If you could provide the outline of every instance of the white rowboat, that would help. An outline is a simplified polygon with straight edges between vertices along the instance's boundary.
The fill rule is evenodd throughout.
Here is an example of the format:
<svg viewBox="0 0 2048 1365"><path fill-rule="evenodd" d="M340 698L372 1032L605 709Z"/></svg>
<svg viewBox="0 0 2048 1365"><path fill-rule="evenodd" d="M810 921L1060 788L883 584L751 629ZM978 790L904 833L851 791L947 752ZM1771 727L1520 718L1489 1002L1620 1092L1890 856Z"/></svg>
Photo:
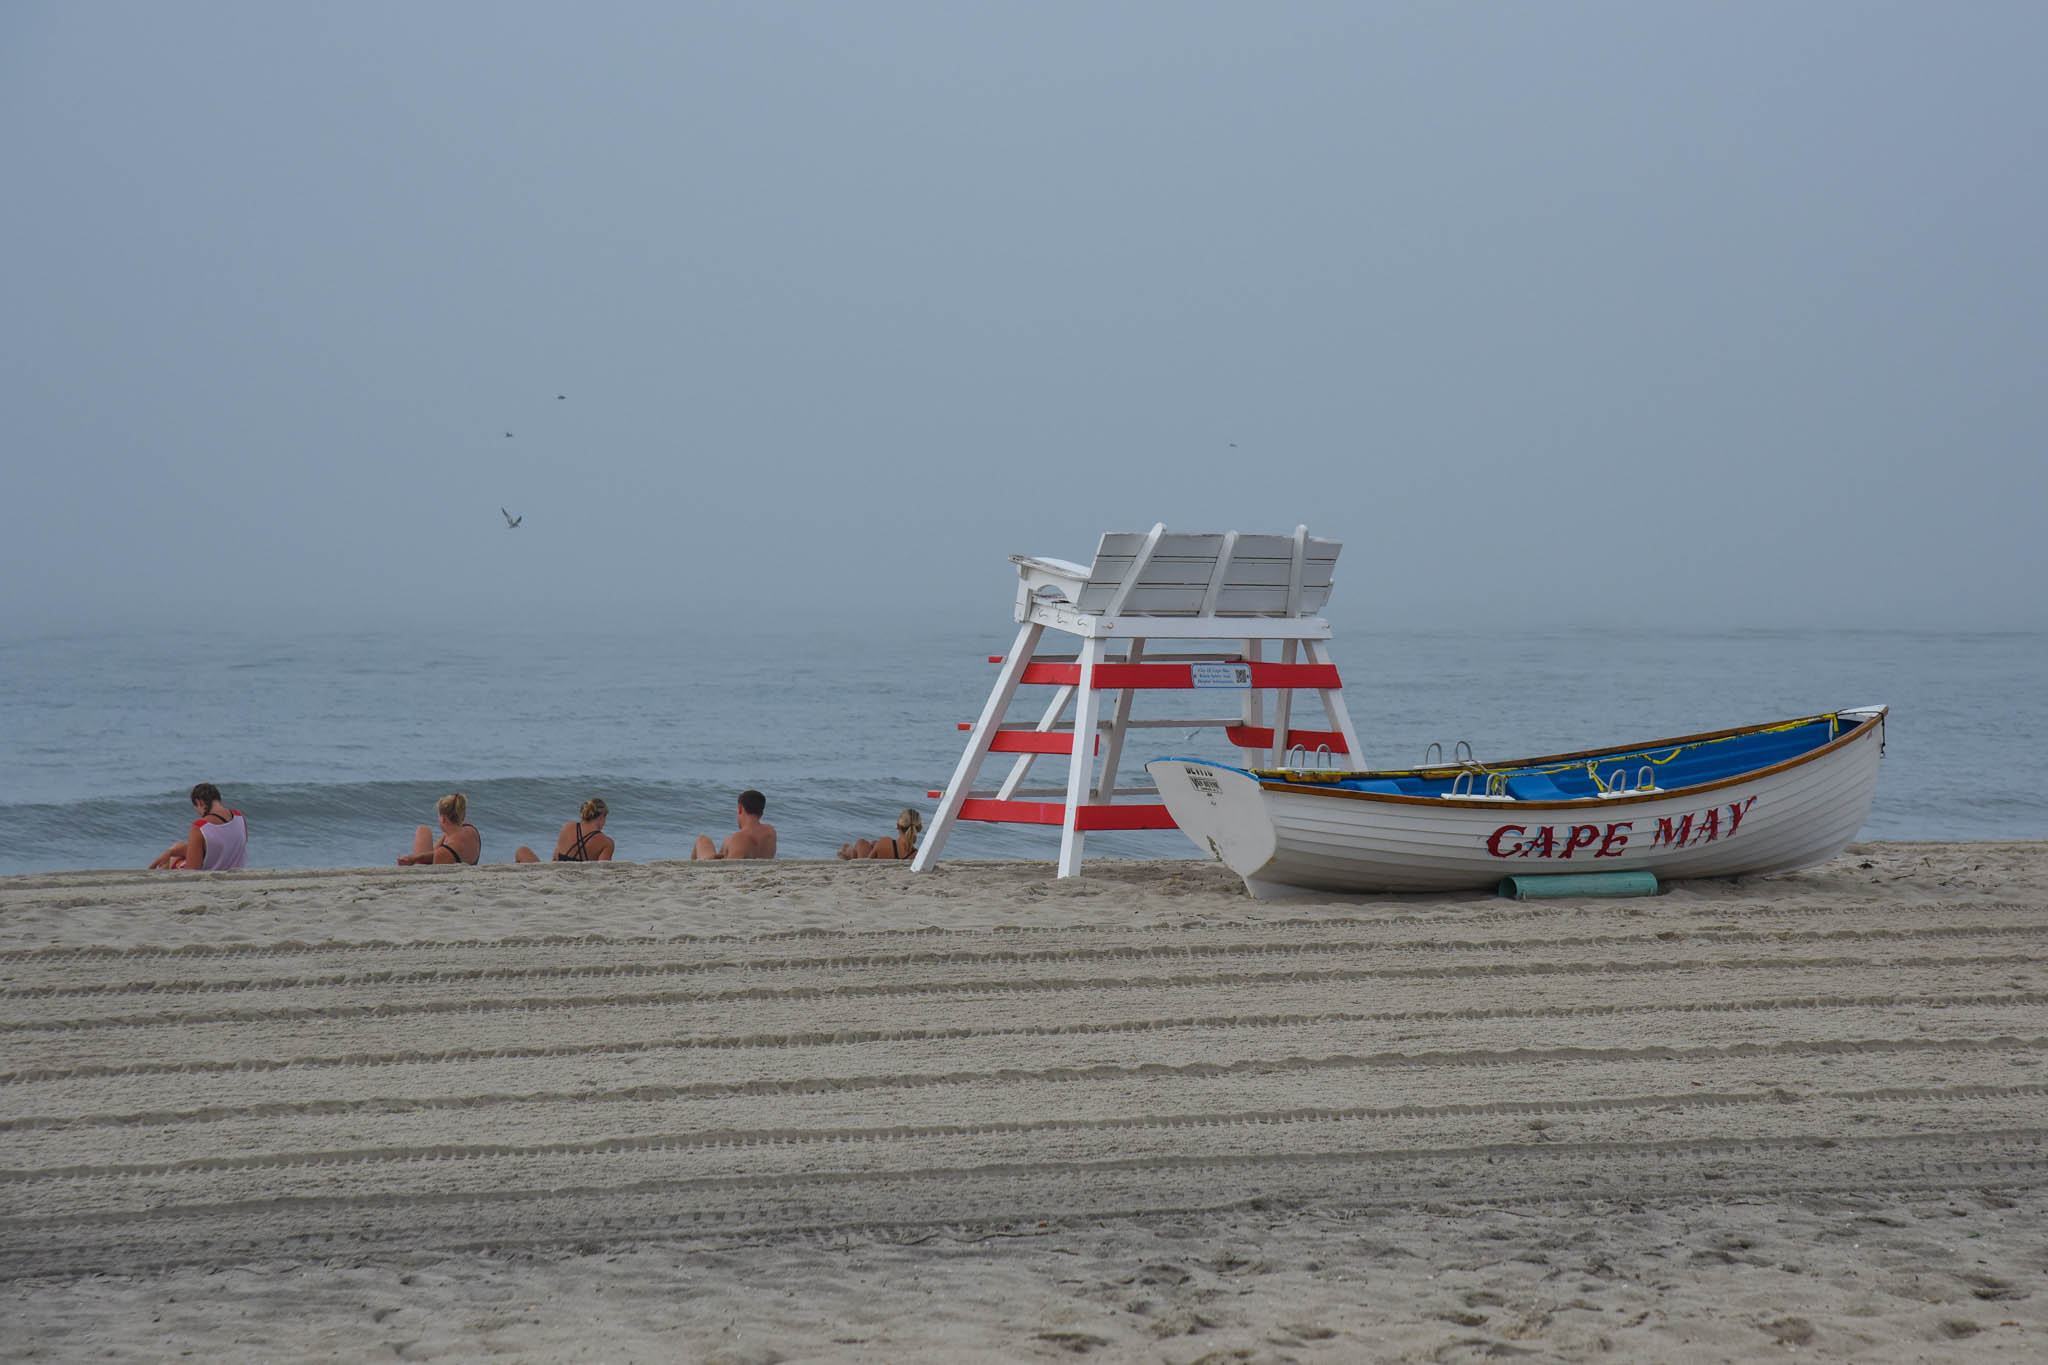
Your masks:
<svg viewBox="0 0 2048 1365"><path fill-rule="evenodd" d="M1867 819L1877 778L1887 707L1871 706L1744 728L1540 758L1377 772L1245 769L1198 759L1163 757L1145 765L1174 821L1196 844L1242 876L1251 895L1263 899L1327 892L1400 892L1492 888L1506 875L1644 870L1664 880L1778 873L1823 862L1851 843Z"/></svg>

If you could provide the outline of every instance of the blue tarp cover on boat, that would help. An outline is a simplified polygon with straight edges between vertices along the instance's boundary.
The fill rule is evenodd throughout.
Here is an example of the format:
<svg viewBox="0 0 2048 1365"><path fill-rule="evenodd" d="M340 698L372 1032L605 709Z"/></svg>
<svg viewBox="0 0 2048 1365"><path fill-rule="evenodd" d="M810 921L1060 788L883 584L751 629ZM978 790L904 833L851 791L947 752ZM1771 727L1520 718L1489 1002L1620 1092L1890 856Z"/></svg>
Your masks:
<svg viewBox="0 0 2048 1365"><path fill-rule="evenodd" d="M1338 789L1382 794L1427 796L1504 794L1520 801L1552 801L1594 798L1604 791L1667 790L1719 781L1790 760L1826 744L1855 727L1855 721L1823 715L1735 735L1659 747L1630 747L1583 758L1524 764L1480 765L1473 769L1440 768L1406 773L1377 773L1336 779ZM1272 773L1293 780L1329 783L1313 774Z"/></svg>

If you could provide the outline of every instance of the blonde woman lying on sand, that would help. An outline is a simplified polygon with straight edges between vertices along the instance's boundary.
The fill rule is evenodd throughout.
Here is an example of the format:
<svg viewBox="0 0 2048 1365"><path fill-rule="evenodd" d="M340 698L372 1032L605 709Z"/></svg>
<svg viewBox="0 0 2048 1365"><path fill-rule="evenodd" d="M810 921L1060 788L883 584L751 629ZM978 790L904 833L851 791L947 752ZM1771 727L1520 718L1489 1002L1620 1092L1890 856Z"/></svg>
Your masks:
<svg viewBox="0 0 2048 1365"><path fill-rule="evenodd" d="M149 865L151 869L225 870L245 867L247 846L246 822L241 812L225 808L219 789L211 783L200 783L191 790L189 801L200 814L191 824L186 838L170 847Z"/></svg>
<svg viewBox="0 0 2048 1365"><path fill-rule="evenodd" d="M587 862L612 860L615 849L614 840L601 833L608 814L608 807L602 799L593 797L581 805L579 820L567 823L560 830L553 862ZM522 845L515 852L515 862L532 863L541 861L530 847Z"/></svg>
<svg viewBox="0 0 2048 1365"><path fill-rule="evenodd" d="M859 839L842 847L838 854L840 859L909 859L915 855L917 842L923 828L922 818L915 809L905 808L897 818L895 835L876 840Z"/></svg>
<svg viewBox="0 0 2048 1365"><path fill-rule="evenodd" d="M480 860L482 841L480 831L472 824L466 823L466 796L456 793L440 798L436 806L443 837L436 843L428 826L417 826L412 853L398 857L397 865L451 864L458 863L474 865Z"/></svg>

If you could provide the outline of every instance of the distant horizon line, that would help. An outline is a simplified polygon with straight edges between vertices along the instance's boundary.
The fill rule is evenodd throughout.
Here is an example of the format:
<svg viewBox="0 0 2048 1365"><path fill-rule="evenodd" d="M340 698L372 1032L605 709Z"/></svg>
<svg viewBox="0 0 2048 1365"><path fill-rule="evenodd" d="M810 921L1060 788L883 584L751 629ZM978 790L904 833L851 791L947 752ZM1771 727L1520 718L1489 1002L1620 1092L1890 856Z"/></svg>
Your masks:
<svg viewBox="0 0 2048 1365"><path fill-rule="evenodd" d="M1327 614L1338 641L1391 633L1426 635L1512 635L1563 632L1666 634L1672 635L1785 634L2048 635L2048 619L2037 622L1930 621L1900 615L1884 621L1701 618L1687 621L1622 617L1599 619L1580 616L1442 619L1409 612L1372 621L1340 611ZM926 639L934 633L1012 636L1016 628L1002 603L978 616L965 605L933 605L905 610L906 620L892 624L813 604L758 608L755 617L723 606L663 609L642 604L579 620L548 619L550 634L611 634L623 629L714 629L740 636L763 636L789 629L843 628L845 633L871 637L896 632ZM207 634L240 638L289 638L332 633L365 634L415 630L432 623L449 636L503 635L505 622L477 617L455 621L429 611L398 614L345 610L307 612L295 617L267 617L260 622L208 621ZM166 622L160 613L105 613L87 617L55 613L0 621L0 641L24 643L39 639L73 639L111 633L150 635L180 633L187 628ZM520 619L531 618L539 609L522 606Z"/></svg>

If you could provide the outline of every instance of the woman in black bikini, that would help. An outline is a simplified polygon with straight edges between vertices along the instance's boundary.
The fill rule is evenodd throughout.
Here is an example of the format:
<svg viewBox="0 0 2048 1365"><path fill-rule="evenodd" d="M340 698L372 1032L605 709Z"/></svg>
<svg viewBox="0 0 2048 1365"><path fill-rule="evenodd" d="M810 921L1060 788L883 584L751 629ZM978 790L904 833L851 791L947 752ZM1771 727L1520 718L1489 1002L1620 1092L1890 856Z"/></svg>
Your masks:
<svg viewBox="0 0 2048 1365"><path fill-rule="evenodd" d="M480 860L482 843L481 834L473 824L466 823L466 796L457 793L440 798L436 806L443 837L436 843L428 826L422 825L417 828L412 853L398 857L398 865L445 864L460 863L474 865Z"/></svg>
<svg viewBox="0 0 2048 1365"><path fill-rule="evenodd" d="M837 856L842 859L909 859L915 855L917 842L923 828L922 820L916 809L906 808L897 818L895 834L878 840L859 839L842 847Z"/></svg>
<svg viewBox="0 0 2048 1365"><path fill-rule="evenodd" d="M559 835L553 861L559 862L588 862L612 860L615 848L614 841L602 832L608 813L608 807L602 799L593 797L582 804L579 820L564 825ZM521 845L515 852L515 861L523 863L539 862L539 858L530 847Z"/></svg>

